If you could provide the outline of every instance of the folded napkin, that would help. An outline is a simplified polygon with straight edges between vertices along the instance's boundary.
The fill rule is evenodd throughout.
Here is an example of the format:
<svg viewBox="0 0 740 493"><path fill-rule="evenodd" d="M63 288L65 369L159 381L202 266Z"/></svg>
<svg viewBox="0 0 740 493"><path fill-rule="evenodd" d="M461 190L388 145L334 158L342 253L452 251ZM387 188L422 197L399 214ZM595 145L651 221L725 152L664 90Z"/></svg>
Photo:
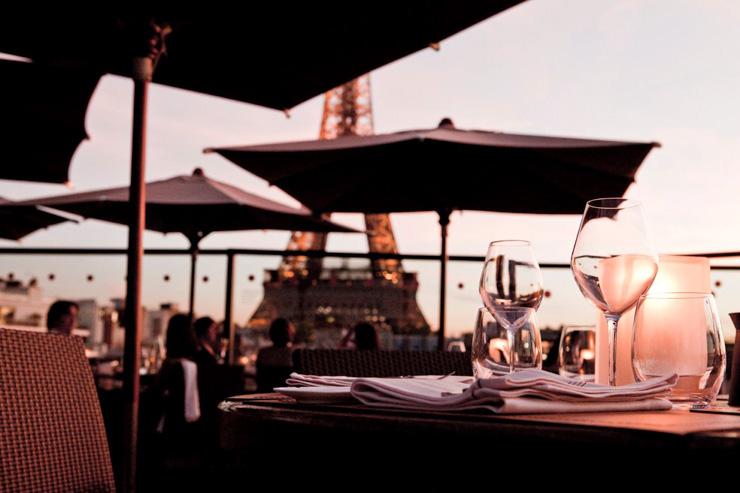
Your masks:
<svg viewBox="0 0 740 493"><path fill-rule="evenodd" d="M286 381L287 385L295 387L350 387L356 381L362 379L358 377L332 376L305 375L293 372ZM435 375L427 375L423 376L406 376L397 378L402 380L411 379L425 379L430 380L451 379L467 386L474 381L473 377L467 376L459 376L449 375L445 376Z"/></svg>
<svg viewBox="0 0 740 493"><path fill-rule="evenodd" d="M499 414L560 413L581 412L661 410L671 409L672 404L664 398L677 380L677 375L670 375L624 386L613 387L572 379L536 369L522 371L492 378L475 380L471 377L451 376L426 376L407 378L372 378L326 377L292 374L290 382L302 386L301 392L290 393L298 398L310 398L313 391L318 395L328 388L332 388L331 396L345 399L349 396L368 406L397 409L446 412L482 410Z"/></svg>
<svg viewBox="0 0 740 493"><path fill-rule="evenodd" d="M355 377L337 376L327 376L305 375L293 372L286 381L286 385L297 387L320 387L327 386L350 387L357 378Z"/></svg>
<svg viewBox="0 0 740 493"><path fill-rule="evenodd" d="M554 413L643 410L663 410L672 408L670 401L660 398L667 396L670 388L675 385L678 377L674 374L624 386L612 387L568 378L540 370L532 369L492 378L475 380L471 386L453 380L381 379L375 378L357 379L349 389L354 398L367 405L398 409L450 412L474 410L485 410L500 414Z"/></svg>

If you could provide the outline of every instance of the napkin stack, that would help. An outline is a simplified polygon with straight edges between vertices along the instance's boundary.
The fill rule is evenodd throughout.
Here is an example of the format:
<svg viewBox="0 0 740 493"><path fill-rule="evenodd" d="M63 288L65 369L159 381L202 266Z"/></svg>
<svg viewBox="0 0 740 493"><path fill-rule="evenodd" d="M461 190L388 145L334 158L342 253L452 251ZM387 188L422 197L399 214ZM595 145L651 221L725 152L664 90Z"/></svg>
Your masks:
<svg viewBox="0 0 740 493"><path fill-rule="evenodd" d="M675 374L617 387L612 387L568 378L540 370L532 369L492 378L475 380L471 377L449 376L444 377L430 376L399 378L371 378L327 377L293 374L288 384L304 387L300 395L310 395L312 388L319 392L327 387L334 388L334 395L352 398L368 406L396 409L439 412L486 411L501 414L563 413L584 412L666 410L673 406L665 398L678 379ZM289 394L289 389L275 389ZM339 388L347 389L345 394Z"/></svg>

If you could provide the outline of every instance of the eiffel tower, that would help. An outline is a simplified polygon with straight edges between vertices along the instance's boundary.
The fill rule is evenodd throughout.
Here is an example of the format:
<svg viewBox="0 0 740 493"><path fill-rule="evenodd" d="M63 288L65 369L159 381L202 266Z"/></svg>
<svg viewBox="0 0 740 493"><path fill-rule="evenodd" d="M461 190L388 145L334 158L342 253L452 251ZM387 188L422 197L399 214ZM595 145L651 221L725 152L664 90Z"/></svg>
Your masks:
<svg viewBox="0 0 740 493"><path fill-rule="evenodd" d="M323 259L296 255L283 257L278 269L265 271L264 297L248 323L249 328L266 329L274 318L284 317L293 321L302 329L313 334L317 345L332 346L338 341L342 330L350 327L359 322L369 322L381 331L397 333L429 333L429 326L416 301L418 285L416 273L404 271L401 261L394 259L374 259L365 267L350 267L348 263L332 267L324 265ZM369 74L326 92L319 139L332 139L352 135L373 135L373 125ZM364 214L369 251L373 253L398 253L389 214ZM327 233L293 232L286 250L326 250Z"/></svg>

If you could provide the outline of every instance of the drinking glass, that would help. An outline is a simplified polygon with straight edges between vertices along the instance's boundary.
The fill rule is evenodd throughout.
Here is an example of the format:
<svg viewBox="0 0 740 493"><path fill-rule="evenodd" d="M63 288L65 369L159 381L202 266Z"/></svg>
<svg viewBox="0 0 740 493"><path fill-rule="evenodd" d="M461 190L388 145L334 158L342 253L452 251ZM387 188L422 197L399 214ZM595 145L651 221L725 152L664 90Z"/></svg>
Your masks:
<svg viewBox="0 0 740 493"><path fill-rule="evenodd" d="M698 404L707 404L716 398L722 384L726 362L725 346L717 309L712 295L703 293L665 293L643 295L637 303L633 328L632 361L635 378L639 381L674 373L678 374L678 382L671 390L670 401L688 401Z"/></svg>
<svg viewBox="0 0 740 493"><path fill-rule="evenodd" d="M621 315L635 304L649 288L658 272L657 257L653 250L647 234L642 208L639 202L622 198L604 198L589 201L586 206L571 257L571 267L577 284L583 295L595 306L604 313L608 326L609 362L609 385L616 386L616 339L618 322Z"/></svg>
<svg viewBox="0 0 740 493"><path fill-rule="evenodd" d="M515 324L505 322L501 323L491 314L487 308L481 307L478 311L473 337L472 352L473 371L476 378L490 378L529 368L542 368L542 357L540 333L534 317L534 308L520 308L524 312L513 316Z"/></svg>
<svg viewBox="0 0 740 493"><path fill-rule="evenodd" d="M563 328L561 336L559 350L559 373L563 376L585 380L593 381L595 373L595 326L567 326Z"/></svg>
<svg viewBox="0 0 740 493"><path fill-rule="evenodd" d="M544 292L541 272L530 243L523 240L505 240L491 242L486 255L479 286L479 290L483 303L493 315L499 309L506 307L528 307L536 310L540 305Z"/></svg>

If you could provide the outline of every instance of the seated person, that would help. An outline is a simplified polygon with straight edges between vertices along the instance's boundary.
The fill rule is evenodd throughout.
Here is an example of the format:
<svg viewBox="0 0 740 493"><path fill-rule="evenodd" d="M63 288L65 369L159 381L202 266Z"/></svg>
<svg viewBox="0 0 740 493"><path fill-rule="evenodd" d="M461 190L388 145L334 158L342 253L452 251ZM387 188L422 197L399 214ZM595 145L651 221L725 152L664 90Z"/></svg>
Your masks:
<svg viewBox="0 0 740 493"><path fill-rule="evenodd" d="M200 418L200 400L197 383L198 377L198 370L195 362L196 344L193 330L188 315L178 314L170 318L166 334L166 356L159 373L156 385L162 413L157 431L169 439L170 445L178 447L191 440L196 429L194 425Z"/></svg>
<svg viewBox="0 0 740 493"><path fill-rule="evenodd" d="M195 335L197 339L197 346L196 361L199 365L216 364L219 362L218 346L218 327L215 321L209 317L201 317L194 322Z"/></svg>
<svg viewBox="0 0 740 493"><path fill-rule="evenodd" d="M79 307L77 303L70 301L62 300L58 300L51 305L47 314L47 327L50 333L60 334L70 336L77 323L77 316L79 311Z"/></svg>
<svg viewBox="0 0 740 493"><path fill-rule="evenodd" d="M285 386L285 381L289 376L293 369L292 354L292 341L295 334L295 328L291 322L283 318L277 318L272 323L268 332L273 345L259 350L256 363L258 392L271 392L276 387Z"/></svg>
<svg viewBox="0 0 740 493"><path fill-rule="evenodd" d="M340 343L339 348L353 348L357 350L369 350L374 351L380 348L379 338L376 330L374 326L365 322L360 322L349 330Z"/></svg>

